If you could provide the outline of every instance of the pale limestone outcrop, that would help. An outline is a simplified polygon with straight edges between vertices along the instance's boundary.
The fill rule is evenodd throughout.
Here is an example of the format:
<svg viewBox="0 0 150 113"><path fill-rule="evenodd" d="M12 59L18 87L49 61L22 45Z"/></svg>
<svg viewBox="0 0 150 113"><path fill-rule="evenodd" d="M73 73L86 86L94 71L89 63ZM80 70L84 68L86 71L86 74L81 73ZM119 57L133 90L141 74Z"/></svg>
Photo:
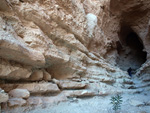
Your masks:
<svg viewBox="0 0 150 113"><path fill-rule="evenodd" d="M0 74L0 78L2 79L15 80L24 79L28 79L30 76L32 72L31 69L31 67L23 66L19 64L16 64L16 62L14 66L14 62L10 62L2 59L0 59L0 69L1 67Z"/></svg>
<svg viewBox="0 0 150 113"><path fill-rule="evenodd" d="M14 89L9 92L9 96L15 98L25 98L25 99L29 97L30 95L29 91L26 89Z"/></svg>
<svg viewBox="0 0 150 113"><path fill-rule="evenodd" d="M60 81L58 85L59 85L60 88L65 89L81 89L86 87L86 84L79 82L65 81Z"/></svg>
<svg viewBox="0 0 150 113"><path fill-rule="evenodd" d="M150 56L149 45L150 47L149 39L150 29L149 18L150 0L128 0L124 1L110 0L65 0L61 1L57 0L31 0L1 0L0 3L0 79L0 87L7 92L15 90L16 88L27 89L31 94L36 94L35 97L30 97L27 101L27 105L42 105L44 101L48 104L66 100L68 99L65 97L79 97L101 95L101 96L113 94L124 91L125 88L132 88L133 83L128 76L127 69L131 66L137 70L136 75L144 75L139 78L144 82L149 82L149 70L150 64L148 61ZM134 34L143 46L135 49L128 46L127 42L129 34ZM26 100L12 98L12 100L9 100L10 106L24 105ZM60 93L64 96L48 97L36 97L39 93L44 96L47 94ZM137 42L133 40L133 45Z"/></svg>
<svg viewBox="0 0 150 113"><path fill-rule="evenodd" d="M102 11L100 7L95 8L90 10L86 7L92 7L99 2L99 6L101 6L107 2L94 1L92 4L88 1L81 2L81 1L76 2L72 1L67 2L69 7L64 6L65 1L57 1L53 0L53 2L47 2L49 1L41 2L34 2L24 1L24 3L13 1L8 2L4 3L9 5L6 7L11 9L10 13L5 14L6 18L1 19L4 26L4 30L12 35L12 32L18 37L14 37L16 42L20 42L24 48L37 52L42 55L34 54L38 58L39 57L38 61L42 64L36 64L39 62L33 62L29 60L26 63L18 61L18 62L36 67L48 67L47 71L55 78L60 79L74 78L78 78L82 75L85 75L87 68L87 62L96 56L96 61L102 58L98 52L96 55L94 53L92 57L89 54L89 50L92 50L88 43L93 41L94 37L98 37L95 34L95 29L98 29L96 21L99 19L98 14ZM88 34L87 26L89 22L94 22L96 26L92 27L93 33L92 39L86 35ZM86 15L89 13L95 15L95 20L87 20ZM14 30L10 33L8 29ZM9 23L9 26L6 26L6 22ZM15 12L16 16L11 16ZM39 56L44 55L44 58ZM48 5L51 6L53 7L48 7ZM12 58L11 60L16 60ZM34 15L32 14L34 11ZM99 48L102 50L106 50ZM9 58L4 57L7 59Z"/></svg>
<svg viewBox="0 0 150 113"><path fill-rule="evenodd" d="M7 84L0 84L0 88L1 87L7 92L8 92L14 89L25 89L29 91L31 93L37 94L40 93L56 93L60 92L60 90L57 85L52 83L45 82L41 83L43 82L39 83L23 83L25 84L22 83L18 84L20 83L10 84L11 83Z"/></svg>
<svg viewBox="0 0 150 113"><path fill-rule="evenodd" d="M26 104L26 100L25 100L21 98L12 98L8 100L8 105L9 107L22 106Z"/></svg>
<svg viewBox="0 0 150 113"><path fill-rule="evenodd" d="M17 88L26 89L31 93L58 93L60 90L56 84L48 83L30 83L28 84L18 84Z"/></svg>
<svg viewBox="0 0 150 113"><path fill-rule="evenodd" d="M6 31L4 31L1 27L0 30L1 28L0 33L0 44L1 48L0 55L1 57L9 60L13 60L19 62L29 65L35 66L39 67L37 66L44 66L45 64L45 60L44 56L40 52L32 50L33 49L27 48L27 47L24 42L20 40L22 39L18 39L18 37L16 37L15 31L13 35L13 30L12 33L10 33ZM2 20L3 21L1 17L0 22L0 24Z"/></svg>
<svg viewBox="0 0 150 113"><path fill-rule="evenodd" d="M125 14L126 18L122 21L126 21L129 23L140 24L138 20L133 22L133 19L129 19L128 14L122 12L128 10L129 14L135 11L131 7L135 7L141 3L133 0L124 4L123 2L119 1L112 0L104 1L97 1L99 0L93 1L87 0L75 2L76 1L67 1L69 2L61 1L57 1L53 0L53 2L46 1L42 2L38 2L32 1L33 2L24 1L24 3L17 1L4 2L4 0L0 1L9 9L9 13L5 14L5 15L8 20L4 18L1 19L3 25L2 29L6 31L11 27L15 30L13 32L19 37L15 38L17 43L21 41L22 46L24 46L28 49L34 50L44 55L46 64L51 65L51 69L52 73L56 76L62 74L61 70L65 69L60 66L60 69L58 72L60 73L56 74L52 71L55 69L59 69L59 67L51 64L56 64L68 65L68 63L72 57L72 49L76 49L86 54L87 54L89 50L94 53L98 54L105 57L110 62L114 64L118 56L116 50L117 45L116 43L119 39L117 32L119 32L121 23L120 20ZM87 23L89 23L85 16L88 14L93 14L97 20L97 24L93 29L93 34L92 38L87 36L89 30L86 30L88 27ZM129 25L142 39L146 34L146 30L142 27L144 31L138 31L141 30L135 27L136 26ZM44 60L40 59L39 55L35 55L39 57L38 61L43 62L43 64L37 64L39 62L25 62L30 65L36 64L34 65L42 67L44 64ZM71 62L71 65L68 66L68 75L80 70L74 70L72 66L73 66L74 62ZM143 6L139 7L138 11L147 11L148 7L144 5L148 3L148 1L144 1L143 4ZM11 14L15 12L19 18L16 18L16 15L10 18ZM145 23L141 22L142 26L147 23L147 19L146 19ZM5 9L7 12L6 8L2 7L2 13ZM67 3L68 7L61 5ZM6 20L9 24L9 26L6 26ZM137 17L135 13L134 17L141 18L141 16ZM125 7L119 10L120 6ZM79 57L76 54L73 58ZM143 18L148 18L143 14L144 16ZM12 61L16 59L10 58ZM53 7L47 7L51 5ZM81 65L86 65L85 63ZM31 14L34 12L34 15ZM109 9L111 10L109 13ZM5 57L5 58L10 59L6 57ZM5 5L8 4L8 6ZM147 27L144 28L147 29ZM9 33L12 34L12 32Z"/></svg>

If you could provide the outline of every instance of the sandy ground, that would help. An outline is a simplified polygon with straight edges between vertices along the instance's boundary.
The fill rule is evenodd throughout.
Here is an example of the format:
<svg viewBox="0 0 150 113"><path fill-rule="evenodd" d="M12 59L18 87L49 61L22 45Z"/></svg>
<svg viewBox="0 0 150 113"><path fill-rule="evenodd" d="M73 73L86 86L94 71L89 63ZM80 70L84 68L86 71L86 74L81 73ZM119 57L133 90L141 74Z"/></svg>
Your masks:
<svg viewBox="0 0 150 113"><path fill-rule="evenodd" d="M110 105L110 100L111 96L100 97L100 96L98 97L89 98L85 98L79 99L81 98L74 99L70 98L69 101L65 102L62 102L58 104L44 108L39 108L28 112L27 110L26 113L113 113L115 112L111 109L112 107L111 103ZM129 103L130 100L137 100L144 103L150 101L150 92L146 92L148 93L137 94L133 95L134 94L124 94L122 95L123 99L123 102L121 106L121 111L120 109L119 113L150 113L150 106L146 105L143 105L139 107L134 106Z"/></svg>
<svg viewBox="0 0 150 113"><path fill-rule="evenodd" d="M112 105L110 103L111 96L115 96L114 95L110 95L108 96L98 96L90 98L70 98L68 101L53 105L54 106L49 106L45 108L34 109L34 110L28 112L27 110L26 113L115 113L112 109ZM132 92L131 94L127 93L123 93L122 95L123 99L122 97L123 102L121 106L121 110L116 113L149 113L150 113L150 91L144 91L143 88L143 92L134 94ZM140 81L135 77L136 78L132 78L132 79L137 87L138 86L141 85L141 81ZM137 102L135 102L131 104L131 101L137 101L142 103L142 105L140 106L136 106Z"/></svg>
<svg viewBox="0 0 150 113"><path fill-rule="evenodd" d="M54 105L43 105L38 107L38 106L33 107L33 106L22 108L12 109L1 113L115 113L112 109L112 105L109 103L111 102L110 100L113 95L109 95L107 96L97 96L89 98L69 98L68 101L57 103L52 104ZM121 110L116 113L150 113L150 89L149 91L143 90L146 88L142 88L142 92L138 93L131 93L127 92L122 94L123 99L122 97L123 102L121 105ZM138 79L134 78L134 82L136 87L142 85L140 81ZM139 102L140 103L142 103L142 105L138 106L135 105ZM134 101L132 104L131 101Z"/></svg>

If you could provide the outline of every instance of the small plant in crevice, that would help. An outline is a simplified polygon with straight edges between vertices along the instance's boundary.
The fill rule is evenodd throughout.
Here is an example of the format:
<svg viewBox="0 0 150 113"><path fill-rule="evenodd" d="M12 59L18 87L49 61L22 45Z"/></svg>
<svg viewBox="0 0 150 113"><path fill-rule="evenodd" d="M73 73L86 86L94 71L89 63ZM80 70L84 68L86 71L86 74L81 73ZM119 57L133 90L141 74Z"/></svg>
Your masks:
<svg viewBox="0 0 150 113"><path fill-rule="evenodd" d="M115 95L117 96L112 96L110 100L112 101L110 102L112 105L113 109L115 112L115 113L119 110L121 109L121 105L123 101L122 98L123 97L119 94Z"/></svg>

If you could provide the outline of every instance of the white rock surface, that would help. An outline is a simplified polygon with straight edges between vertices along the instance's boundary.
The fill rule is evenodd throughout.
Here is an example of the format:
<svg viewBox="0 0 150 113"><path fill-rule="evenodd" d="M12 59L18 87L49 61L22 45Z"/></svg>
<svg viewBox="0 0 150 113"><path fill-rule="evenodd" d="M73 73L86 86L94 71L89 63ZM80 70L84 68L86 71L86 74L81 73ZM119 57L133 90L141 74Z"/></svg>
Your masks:
<svg viewBox="0 0 150 113"><path fill-rule="evenodd" d="M66 95L68 97L86 97L95 96L96 95L95 92L90 91L86 90L71 90L69 91L63 91L64 95Z"/></svg>
<svg viewBox="0 0 150 113"><path fill-rule="evenodd" d="M144 105L144 103L138 100L137 100L132 99L129 101L130 105L138 107Z"/></svg>
<svg viewBox="0 0 150 113"><path fill-rule="evenodd" d="M91 13L90 13L86 15L87 21L87 29L89 33L89 37L91 37L93 34L94 29L97 24L97 16Z"/></svg>

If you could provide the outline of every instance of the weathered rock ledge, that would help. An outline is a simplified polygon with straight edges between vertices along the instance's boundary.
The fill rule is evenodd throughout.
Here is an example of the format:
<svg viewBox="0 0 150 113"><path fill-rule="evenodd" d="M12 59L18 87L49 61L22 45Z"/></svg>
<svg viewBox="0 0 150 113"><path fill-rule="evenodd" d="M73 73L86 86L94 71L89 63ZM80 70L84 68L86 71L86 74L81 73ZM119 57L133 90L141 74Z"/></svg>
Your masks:
<svg viewBox="0 0 150 113"><path fill-rule="evenodd" d="M61 1L57 0L1 0L0 3L0 89L0 104L2 105L2 109L10 109L15 107L28 106L32 105L34 106L57 103L62 101L66 101L69 98L77 98L98 96L102 96L125 92L134 93L140 92L143 87L146 92L148 89L150 79L149 75L150 61L149 63L150 55L150 0L127 0L123 1L111 0L65 0ZM139 77L140 81L142 85L137 86L128 75L127 70L130 66L133 70L133 75Z"/></svg>

